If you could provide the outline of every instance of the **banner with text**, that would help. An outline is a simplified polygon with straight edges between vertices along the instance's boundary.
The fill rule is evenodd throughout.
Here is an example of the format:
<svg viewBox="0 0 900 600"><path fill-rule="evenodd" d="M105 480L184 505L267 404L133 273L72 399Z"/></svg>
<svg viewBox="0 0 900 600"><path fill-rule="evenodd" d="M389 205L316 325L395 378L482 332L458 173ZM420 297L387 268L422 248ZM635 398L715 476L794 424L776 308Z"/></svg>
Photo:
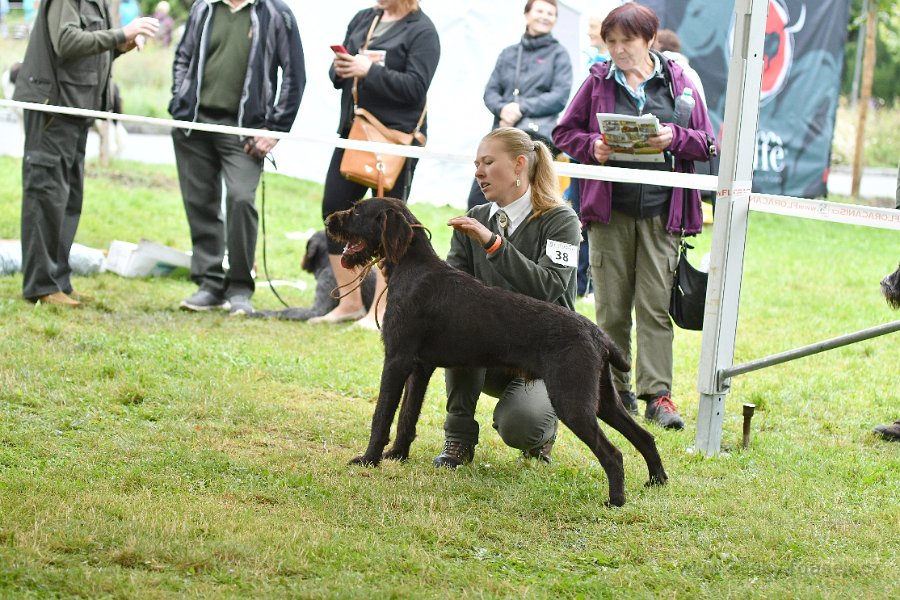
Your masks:
<svg viewBox="0 0 900 600"><path fill-rule="evenodd" d="M764 66L760 98L760 114L754 161L753 191L811 198L825 196L849 18L850 0L769 0L764 47ZM676 31L681 41L681 51L702 78L711 119L721 140L727 76L733 33L733 0L637 0L657 11L662 27Z"/></svg>

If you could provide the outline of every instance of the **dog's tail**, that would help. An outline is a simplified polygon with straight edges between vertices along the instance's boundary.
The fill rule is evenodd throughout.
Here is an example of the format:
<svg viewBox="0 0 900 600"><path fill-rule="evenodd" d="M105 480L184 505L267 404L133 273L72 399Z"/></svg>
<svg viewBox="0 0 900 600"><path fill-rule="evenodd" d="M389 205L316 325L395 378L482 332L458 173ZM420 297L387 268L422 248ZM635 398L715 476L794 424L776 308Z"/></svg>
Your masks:
<svg viewBox="0 0 900 600"><path fill-rule="evenodd" d="M605 347L608 354L610 364L620 371L625 372L630 371L631 367L630 363L622 352L609 336L602 330L598 326L595 329L595 339L601 347Z"/></svg>

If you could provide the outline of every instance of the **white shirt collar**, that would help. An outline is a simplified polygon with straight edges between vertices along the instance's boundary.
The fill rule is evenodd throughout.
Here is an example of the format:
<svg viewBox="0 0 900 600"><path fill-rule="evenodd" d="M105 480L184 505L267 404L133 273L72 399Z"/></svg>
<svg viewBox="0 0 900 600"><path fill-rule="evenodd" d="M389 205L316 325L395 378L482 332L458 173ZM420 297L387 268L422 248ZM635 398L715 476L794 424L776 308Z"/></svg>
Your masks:
<svg viewBox="0 0 900 600"><path fill-rule="evenodd" d="M528 217L532 213L531 192L530 185L523 195L505 207L503 209L509 219L508 234L511 235ZM501 209L495 202L491 204L489 216L489 220Z"/></svg>

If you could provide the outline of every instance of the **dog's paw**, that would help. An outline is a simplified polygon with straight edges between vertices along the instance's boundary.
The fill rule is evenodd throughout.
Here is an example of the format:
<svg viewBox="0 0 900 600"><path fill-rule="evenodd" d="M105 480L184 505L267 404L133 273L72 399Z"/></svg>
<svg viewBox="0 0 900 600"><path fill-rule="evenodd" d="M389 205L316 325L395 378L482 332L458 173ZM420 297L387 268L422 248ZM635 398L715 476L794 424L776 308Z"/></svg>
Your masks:
<svg viewBox="0 0 900 600"><path fill-rule="evenodd" d="M356 457L349 461L348 465L354 466L377 467L381 459L373 459L364 455Z"/></svg>
<svg viewBox="0 0 900 600"><path fill-rule="evenodd" d="M608 501L604 502L604 506L608 508L615 508L619 507L624 506L625 502L625 496L619 497L611 497Z"/></svg>
<svg viewBox="0 0 900 600"><path fill-rule="evenodd" d="M393 460L403 462L407 462L409 454L408 451L397 450L393 448L383 453L382 458L388 460Z"/></svg>
<svg viewBox="0 0 900 600"><path fill-rule="evenodd" d="M648 488L652 487L663 486L667 484L668 478L664 472L660 474L651 475L648 481L644 485Z"/></svg>

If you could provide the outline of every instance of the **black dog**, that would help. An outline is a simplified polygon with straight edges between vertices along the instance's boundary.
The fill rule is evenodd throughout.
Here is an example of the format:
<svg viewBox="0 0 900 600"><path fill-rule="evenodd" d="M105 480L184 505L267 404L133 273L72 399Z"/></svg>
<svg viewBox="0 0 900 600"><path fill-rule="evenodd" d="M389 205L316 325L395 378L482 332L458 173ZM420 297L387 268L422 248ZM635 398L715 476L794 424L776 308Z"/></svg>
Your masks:
<svg viewBox="0 0 900 600"><path fill-rule="evenodd" d="M338 305L338 301L331 293L336 289L337 283L329 261L328 254L326 236L324 231L316 231L307 242L305 254L301 262L301 269L315 275L316 285L314 302L311 307L294 307L277 310L254 311L250 316L257 318L270 317L284 320L305 321L311 318L325 315ZM364 305L368 310L373 300L375 289L375 274L370 272L364 281L361 289ZM350 288L343 290L337 290L337 293L346 293Z"/></svg>
<svg viewBox="0 0 900 600"><path fill-rule="evenodd" d="M899 264L897 270L891 274L886 276L881 280L880 284L882 292L888 303L893 309L900 309L900 266Z"/></svg>
<svg viewBox="0 0 900 600"><path fill-rule="evenodd" d="M648 465L651 484L664 484L667 478L652 435L637 424L623 406L612 383L610 365L625 371L631 367L607 335L590 320L565 308L502 289L488 287L471 276L448 265L435 254L425 230L403 203L392 199L376 198L359 202L351 209L331 214L325 223L329 236L346 243L342 259L344 266L358 266L379 259L389 284L387 307L383 322L384 364L368 449L351 464L376 465L383 459L407 460L429 379L436 367L505 367L544 382L556 414L595 454L608 476L610 505L621 506L625 501L622 453L602 434L597 416L623 434L640 451ZM404 386L396 439L391 449L383 453Z"/></svg>

